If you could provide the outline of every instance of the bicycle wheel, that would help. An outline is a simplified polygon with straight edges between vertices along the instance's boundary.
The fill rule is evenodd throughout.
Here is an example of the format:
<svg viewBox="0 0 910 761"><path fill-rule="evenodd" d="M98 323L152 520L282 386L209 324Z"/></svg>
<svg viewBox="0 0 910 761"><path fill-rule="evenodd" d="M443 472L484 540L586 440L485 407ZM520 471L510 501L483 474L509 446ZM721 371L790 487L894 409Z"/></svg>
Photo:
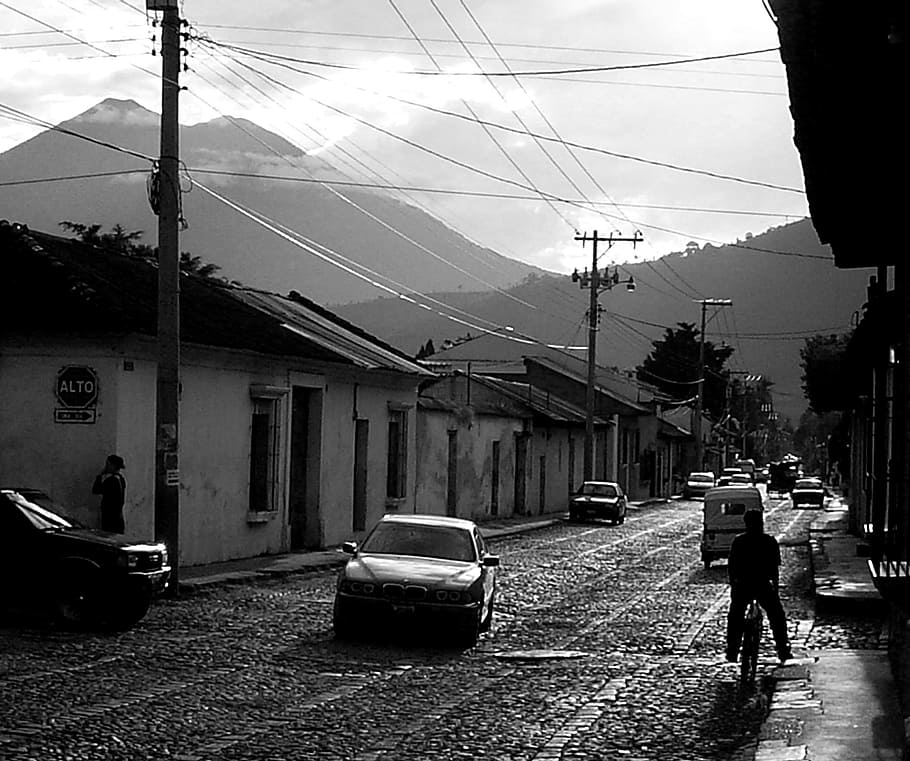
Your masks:
<svg viewBox="0 0 910 761"><path fill-rule="evenodd" d="M752 683L756 677L758 655L761 637L762 623L761 614L753 602L747 611L745 622L741 654L740 671L741 680L743 684Z"/></svg>

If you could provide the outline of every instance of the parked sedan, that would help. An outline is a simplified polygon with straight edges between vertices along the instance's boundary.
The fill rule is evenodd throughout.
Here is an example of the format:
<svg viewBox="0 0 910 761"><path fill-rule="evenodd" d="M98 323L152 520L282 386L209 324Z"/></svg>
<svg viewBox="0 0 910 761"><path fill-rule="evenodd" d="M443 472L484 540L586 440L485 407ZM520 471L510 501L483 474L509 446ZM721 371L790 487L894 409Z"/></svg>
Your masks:
<svg viewBox="0 0 910 761"><path fill-rule="evenodd" d="M618 483L603 481L585 481L575 495L570 499L569 508L569 514L570 520L582 520L588 517L602 518L611 520L615 524L624 523L627 507L626 497Z"/></svg>
<svg viewBox="0 0 910 761"><path fill-rule="evenodd" d="M707 491L715 486L715 473L708 471L703 472L696 472L690 473L682 490L682 495L684 499L693 499L697 497L703 497Z"/></svg>
<svg viewBox="0 0 910 761"><path fill-rule="evenodd" d="M819 478L806 478L797 480L794 487L790 493L792 504L794 508L804 505L819 507L823 507L824 503L824 498L829 495L822 482Z"/></svg>
<svg viewBox="0 0 910 761"><path fill-rule="evenodd" d="M491 626L496 588L496 572L500 557L489 553L479 529L472 521L444 516L416 514L410 515L387 514L377 523L361 544L346 542L341 549L351 556L339 575L334 601L333 627L337 636L343 638L361 631L371 631L376 624L394 622L409 628L422 623L438 623L457 635L465 645L474 646L480 633Z"/></svg>
<svg viewBox="0 0 910 761"><path fill-rule="evenodd" d="M22 488L8 489L0 489L0 572L4 585L0 603L19 608L37 605L48 610L59 620L68 625L126 628L136 624L146 613L153 596L166 588L170 575L167 547L160 543L134 543L122 536L85 527L66 515L66 511L39 490Z"/></svg>

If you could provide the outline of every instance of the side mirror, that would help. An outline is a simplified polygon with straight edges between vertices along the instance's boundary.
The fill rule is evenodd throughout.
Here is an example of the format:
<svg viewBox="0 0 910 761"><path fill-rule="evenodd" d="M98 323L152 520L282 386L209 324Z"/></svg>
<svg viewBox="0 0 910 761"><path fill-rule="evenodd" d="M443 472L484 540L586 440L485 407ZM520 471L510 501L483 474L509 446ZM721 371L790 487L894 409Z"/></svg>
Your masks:
<svg viewBox="0 0 910 761"><path fill-rule="evenodd" d="M341 551L346 554L352 555L356 554L357 546L356 542L348 541L343 543L341 547Z"/></svg>
<svg viewBox="0 0 910 761"><path fill-rule="evenodd" d="M500 559L498 555L485 555L482 561L482 565L485 567L498 567L500 564Z"/></svg>

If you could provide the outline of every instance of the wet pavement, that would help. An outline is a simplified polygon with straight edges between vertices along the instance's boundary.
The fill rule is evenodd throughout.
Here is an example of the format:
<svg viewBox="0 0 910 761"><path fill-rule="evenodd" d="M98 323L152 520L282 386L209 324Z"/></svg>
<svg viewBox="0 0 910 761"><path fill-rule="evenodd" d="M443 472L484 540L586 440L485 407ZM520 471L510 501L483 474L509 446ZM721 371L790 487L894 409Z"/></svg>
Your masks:
<svg viewBox="0 0 910 761"><path fill-rule="evenodd" d="M769 711L781 688L769 635L763 642L761 673L755 688L740 687L735 665L723 662L723 634L728 594L722 562L705 571L698 555L701 503L676 501L633 508L623 526L553 522L489 537L503 561L493 628L469 651L436 642L437 631L377 633L349 642L335 641L331 631L331 604L338 557L286 570L268 574L254 568L217 569L221 582L195 584L195 593L159 601L137 629L112 635L57 631L34 621L8 621L0 627L0 758L6 759L342 759L352 761L450 759L680 759L750 759L799 737L781 725L769 731ZM795 651L883 651L882 623L836 614L816 616L808 528L815 515L774 500L765 523L783 542L782 594Z"/></svg>

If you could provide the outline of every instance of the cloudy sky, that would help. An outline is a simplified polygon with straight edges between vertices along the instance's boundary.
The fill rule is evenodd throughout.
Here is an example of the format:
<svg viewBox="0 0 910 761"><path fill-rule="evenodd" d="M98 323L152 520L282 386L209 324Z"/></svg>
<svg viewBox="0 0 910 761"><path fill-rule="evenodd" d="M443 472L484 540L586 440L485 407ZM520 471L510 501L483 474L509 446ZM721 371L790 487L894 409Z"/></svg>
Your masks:
<svg viewBox="0 0 910 761"><path fill-rule="evenodd" d="M800 218L807 213L801 171L793 143L784 72L777 52L749 52L777 48L776 28L760 0L269 0L256 4L208 0L181 0L181 14L189 23L187 70L181 74L181 123L192 124L226 115L249 118L332 164L346 180L412 188L410 194L463 234L502 253L557 272L583 266L588 256L574 239L577 232L644 234L643 245L613 247L613 261L655 257L685 248L687 241L720 244ZM154 111L160 111L160 58L152 55L161 34L138 0L0 0L0 102L51 124L66 120L108 97L131 99ZM40 132L41 126L7 118L0 109L0 152Z"/></svg>

